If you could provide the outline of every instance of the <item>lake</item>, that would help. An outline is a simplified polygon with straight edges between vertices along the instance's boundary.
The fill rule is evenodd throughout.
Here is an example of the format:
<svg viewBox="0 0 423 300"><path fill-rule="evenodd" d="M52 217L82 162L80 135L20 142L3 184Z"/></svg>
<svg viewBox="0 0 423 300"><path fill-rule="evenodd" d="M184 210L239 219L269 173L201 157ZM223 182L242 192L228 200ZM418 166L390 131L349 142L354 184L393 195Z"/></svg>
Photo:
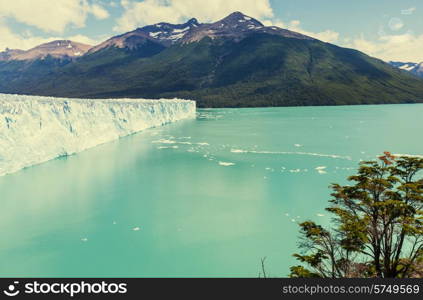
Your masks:
<svg viewBox="0 0 423 300"><path fill-rule="evenodd" d="M331 183L346 183L346 178L354 173L360 160L373 159L384 151L395 153L423 155L423 105L382 105L378 106L318 107L198 110L197 120L183 121L158 128L151 129L75 155L58 159L0 178L0 195L2 207L0 214L0 277L258 277L261 258L266 257L266 271L272 276L287 276L290 266L296 262L291 255L297 251L298 222L310 219L325 225L330 224L330 217L324 210L328 203Z"/></svg>

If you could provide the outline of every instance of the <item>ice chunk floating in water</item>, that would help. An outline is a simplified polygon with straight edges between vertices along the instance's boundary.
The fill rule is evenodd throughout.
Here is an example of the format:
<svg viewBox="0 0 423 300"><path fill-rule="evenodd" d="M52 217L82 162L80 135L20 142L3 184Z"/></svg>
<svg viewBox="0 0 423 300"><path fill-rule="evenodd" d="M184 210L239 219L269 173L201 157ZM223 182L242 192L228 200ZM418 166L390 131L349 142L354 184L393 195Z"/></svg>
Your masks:
<svg viewBox="0 0 423 300"><path fill-rule="evenodd" d="M184 119L195 118L196 110L195 101L175 99L169 100L164 99L156 100L134 99L74 99L0 94L0 176L17 171L25 167L44 162L58 157L80 152L86 149L153 127Z"/></svg>

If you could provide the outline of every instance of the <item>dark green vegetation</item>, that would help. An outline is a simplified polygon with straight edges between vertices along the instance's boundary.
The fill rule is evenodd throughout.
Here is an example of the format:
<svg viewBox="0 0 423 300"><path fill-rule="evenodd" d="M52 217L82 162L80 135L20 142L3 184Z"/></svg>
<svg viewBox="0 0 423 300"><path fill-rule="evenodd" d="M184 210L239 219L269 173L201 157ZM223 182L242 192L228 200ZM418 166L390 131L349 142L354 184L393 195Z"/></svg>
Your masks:
<svg viewBox="0 0 423 300"><path fill-rule="evenodd" d="M142 97L146 98L177 97L197 100L200 107L235 107L371 104L392 103L412 103L423 102L423 79L405 73L377 59L372 58L356 50L341 48L321 41L290 38L262 33L252 33L240 41L205 38L199 42L176 44L167 48L150 40L133 50L110 47L82 57L75 61L56 61L48 59L30 62L14 61L0 62L0 92L58 96L99 98L108 97Z"/></svg>
<svg viewBox="0 0 423 300"><path fill-rule="evenodd" d="M395 277L399 278L418 277L423 277L423 181L422 177L423 163L423 158L403 157L395 158L389 152L380 158L380 162L372 161L362 163L359 169L358 174L349 178L354 184L345 186L334 184L331 204L327 210L334 215L334 219L336 226L333 230L327 230L311 221L300 224L302 239L300 244L303 254L294 255L304 265L291 267L291 277L330 277L334 278L347 277Z"/></svg>

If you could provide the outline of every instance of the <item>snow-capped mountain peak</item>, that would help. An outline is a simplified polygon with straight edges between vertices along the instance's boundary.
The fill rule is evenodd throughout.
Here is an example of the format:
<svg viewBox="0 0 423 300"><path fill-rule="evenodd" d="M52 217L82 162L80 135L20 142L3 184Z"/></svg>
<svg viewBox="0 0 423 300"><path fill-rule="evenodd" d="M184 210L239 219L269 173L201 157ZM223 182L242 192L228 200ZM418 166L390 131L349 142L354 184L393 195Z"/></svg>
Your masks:
<svg viewBox="0 0 423 300"><path fill-rule="evenodd" d="M251 33L265 33L273 35L278 35L286 37L302 39L313 39L304 35L274 26L269 27L265 26L259 21L240 12L234 12L223 19L214 23L208 24L203 24L197 28L194 29L184 36L185 37L181 40L183 43L187 43L199 41L205 37L208 37L212 39L221 38L232 39L236 41L243 39L246 36Z"/></svg>
<svg viewBox="0 0 423 300"><path fill-rule="evenodd" d="M412 62L404 62L390 61L389 64L395 67L409 72L421 77L423 77L423 62L418 63Z"/></svg>
<svg viewBox="0 0 423 300"><path fill-rule="evenodd" d="M200 26L201 24L194 18L193 18L182 24L172 24L163 22L156 24L139 28L135 31L144 33L148 35L149 37L154 39L167 46L173 44L185 36L186 33L192 29Z"/></svg>
<svg viewBox="0 0 423 300"><path fill-rule="evenodd" d="M82 55L86 53L92 46L67 40L56 40L51 42L45 43L28 50L12 50L6 49L6 51L0 53L0 60L28 60L43 59L48 56L56 58L74 58Z"/></svg>
<svg viewBox="0 0 423 300"><path fill-rule="evenodd" d="M159 23L142 27L130 32L117 36L113 37L97 46L90 49L89 53L93 53L106 48L112 47L134 49L143 44L148 40L162 45L166 47L170 46L183 38L188 31L202 25L196 20L198 19L193 18L182 24L172 24L164 22Z"/></svg>
<svg viewBox="0 0 423 300"><path fill-rule="evenodd" d="M265 26L259 21L240 12L235 12L220 20L214 23L205 24L199 23L197 19L193 18L182 24L174 24L163 22L142 27L126 33L113 37L98 45L93 47L64 40L55 41L41 45L30 50L21 52L15 50L4 53L0 53L0 60L14 59L18 59L22 60L43 58L48 55L55 57L77 57L86 54L91 54L111 47L124 49L135 50L148 49L145 53L157 53L166 48L178 43L184 44L197 42L206 37L213 39L227 39L235 41L239 41L253 33L263 33L291 38L302 39L312 39L310 37L274 26L269 27Z"/></svg>

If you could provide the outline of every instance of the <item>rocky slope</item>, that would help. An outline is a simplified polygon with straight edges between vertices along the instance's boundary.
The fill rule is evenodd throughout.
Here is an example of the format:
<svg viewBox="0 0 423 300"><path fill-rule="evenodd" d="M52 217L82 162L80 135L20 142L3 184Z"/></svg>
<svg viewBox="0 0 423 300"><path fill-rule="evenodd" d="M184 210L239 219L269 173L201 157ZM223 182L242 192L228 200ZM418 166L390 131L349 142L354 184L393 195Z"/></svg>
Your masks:
<svg viewBox="0 0 423 300"><path fill-rule="evenodd" d="M59 59L80 57L86 53L92 46L67 40L58 40L46 43L33 48L26 51L22 50L6 49L6 51L0 53L0 61L25 60L32 60L43 59L48 56Z"/></svg>

